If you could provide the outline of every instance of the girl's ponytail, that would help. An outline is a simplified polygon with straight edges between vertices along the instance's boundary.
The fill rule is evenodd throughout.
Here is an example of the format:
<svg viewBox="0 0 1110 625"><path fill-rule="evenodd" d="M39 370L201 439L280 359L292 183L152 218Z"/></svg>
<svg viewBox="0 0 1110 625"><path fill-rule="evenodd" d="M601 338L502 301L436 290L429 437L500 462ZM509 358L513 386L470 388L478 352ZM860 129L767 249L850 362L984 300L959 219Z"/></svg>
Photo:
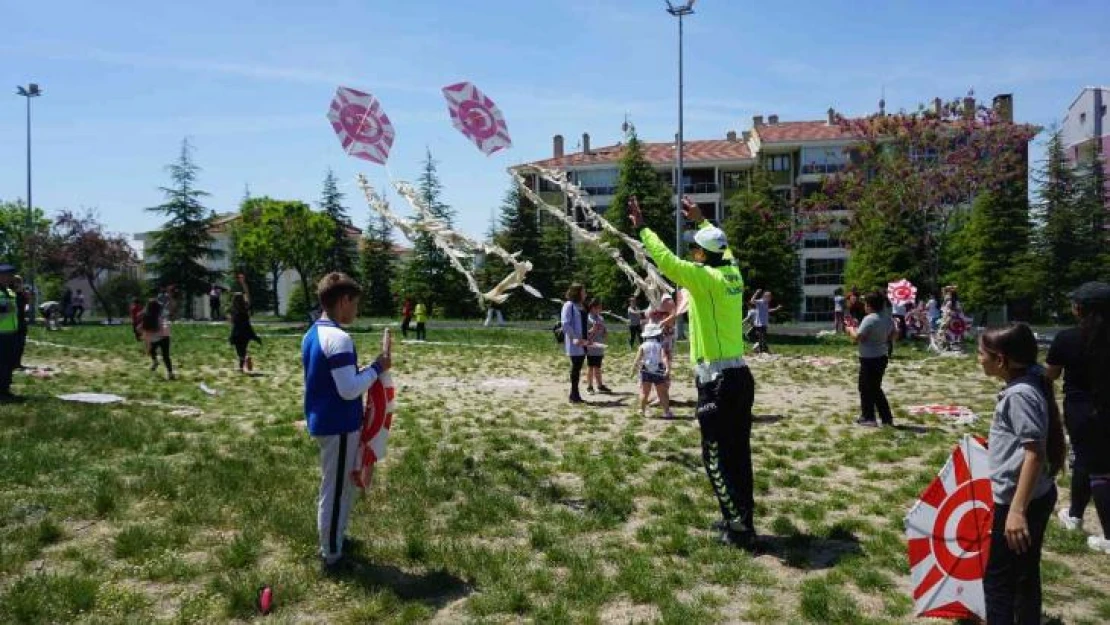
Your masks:
<svg viewBox="0 0 1110 625"><path fill-rule="evenodd" d="M1048 415L1049 419L1046 446L1046 454L1048 462L1048 469L1051 475L1055 476L1062 469L1067 453L1064 429L1052 382L1046 376L1044 369L1037 365L1036 375L1042 392L1048 405Z"/></svg>

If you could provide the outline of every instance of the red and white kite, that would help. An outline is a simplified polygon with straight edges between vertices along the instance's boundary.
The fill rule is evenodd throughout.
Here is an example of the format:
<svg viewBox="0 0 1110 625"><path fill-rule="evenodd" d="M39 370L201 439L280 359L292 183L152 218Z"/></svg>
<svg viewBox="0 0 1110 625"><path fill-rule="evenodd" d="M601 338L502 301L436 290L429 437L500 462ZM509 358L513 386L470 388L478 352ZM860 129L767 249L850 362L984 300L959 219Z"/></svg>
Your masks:
<svg viewBox="0 0 1110 625"><path fill-rule="evenodd" d="M903 279L895 282L888 283L888 292L887 290L888 299L893 305L902 304L912 304L916 302L917 288L907 280Z"/></svg>
<svg viewBox="0 0 1110 625"><path fill-rule="evenodd" d="M364 491L370 487L375 464L386 455L388 437L392 422L394 406L395 390L390 374L387 372L380 375L367 391L362 428L360 436L355 469L351 478L357 486ZM391 354L391 336L388 329L383 334L383 353Z"/></svg>
<svg viewBox="0 0 1110 625"><path fill-rule="evenodd" d="M949 341L954 342L962 342L965 336L971 328L972 319L966 316L962 311L954 310L948 315L945 330Z"/></svg>
<svg viewBox="0 0 1110 625"><path fill-rule="evenodd" d="M510 147L512 143L509 135L507 125L501 112L494 102L471 83L463 82L444 87L442 91L448 103L449 112L454 126L477 145L480 150L488 156L499 150Z"/></svg>
<svg viewBox="0 0 1110 625"><path fill-rule="evenodd" d="M982 580L989 556L993 508L988 453L983 439L965 435L937 477L924 491L905 519L915 610L915 616L956 619L977 617L985 620L985 601Z"/></svg>
<svg viewBox="0 0 1110 625"><path fill-rule="evenodd" d="M338 136L344 150L348 155L384 165L388 158L395 136L394 128L378 101L373 95L346 87L339 87L331 104L327 117Z"/></svg>

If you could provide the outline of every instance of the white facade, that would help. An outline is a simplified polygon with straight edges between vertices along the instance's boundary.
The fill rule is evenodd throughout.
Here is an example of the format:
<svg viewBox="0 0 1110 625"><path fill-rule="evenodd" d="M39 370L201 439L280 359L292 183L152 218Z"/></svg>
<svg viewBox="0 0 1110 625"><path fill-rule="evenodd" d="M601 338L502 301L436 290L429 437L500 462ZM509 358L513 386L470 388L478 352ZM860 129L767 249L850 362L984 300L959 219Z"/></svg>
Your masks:
<svg viewBox="0 0 1110 625"><path fill-rule="evenodd" d="M1070 106L1060 129L1062 142L1066 150L1070 151L1074 147L1084 142L1110 134L1110 87L1088 87L1083 90Z"/></svg>

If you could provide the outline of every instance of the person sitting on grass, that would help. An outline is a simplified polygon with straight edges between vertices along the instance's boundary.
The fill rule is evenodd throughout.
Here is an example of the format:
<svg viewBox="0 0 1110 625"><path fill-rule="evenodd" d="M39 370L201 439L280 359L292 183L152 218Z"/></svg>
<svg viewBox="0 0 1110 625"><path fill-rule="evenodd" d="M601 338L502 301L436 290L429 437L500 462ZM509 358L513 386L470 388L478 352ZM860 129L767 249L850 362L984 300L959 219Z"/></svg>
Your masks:
<svg viewBox="0 0 1110 625"><path fill-rule="evenodd" d="M662 328L656 324L647 324L643 330L644 342L640 345L633 365L634 373L639 375L640 383L640 416L645 417L652 388L654 388L664 412L664 419L673 419L674 415L670 409L669 394L671 359L662 344Z"/></svg>
<svg viewBox="0 0 1110 625"><path fill-rule="evenodd" d="M358 313L361 288L354 280L342 273L329 273L318 284L318 297L324 312L306 333L302 342L302 364L304 371L304 408L308 432L318 444L320 467L322 476L317 504L317 527L322 570L326 575L342 572L344 535L356 491L352 477L355 470L363 415L363 395L379 376L390 369L391 361L388 354L381 354L368 366L360 368L354 342L341 326L354 323Z"/></svg>
<svg viewBox="0 0 1110 625"><path fill-rule="evenodd" d="M592 395L596 386L598 392L608 394L613 391L603 384L601 371L605 353L607 336L607 329L602 314L602 305L599 299L593 298L588 305L587 360L587 392Z"/></svg>
<svg viewBox="0 0 1110 625"><path fill-rule="evenodd" d="M157 351L161 350L163 361L167 371L167 379L175 380L170 352L171 336L171 325L169 320L165 315L162 305L155 299L151 299L147 304L143 314L141 324L146 351L151 358L151 371L156 371L158 367Z"/></svg>
<svg viewBox="0 0 1110 625"><path fill-rule="evenodd" d="M850 325L846 329L851 340L859 345L859 365L858 388L861 404L861 415L857 421L859 425L874 427L878 425L876 418L876 408L884 426L893 425L893 416L882 386L883 377L889 362L888 343L892 338L895 331L890 317L882 314L886 301L885 295L877 291L865 295L864 299L866 315L857 328Z"/></svg>

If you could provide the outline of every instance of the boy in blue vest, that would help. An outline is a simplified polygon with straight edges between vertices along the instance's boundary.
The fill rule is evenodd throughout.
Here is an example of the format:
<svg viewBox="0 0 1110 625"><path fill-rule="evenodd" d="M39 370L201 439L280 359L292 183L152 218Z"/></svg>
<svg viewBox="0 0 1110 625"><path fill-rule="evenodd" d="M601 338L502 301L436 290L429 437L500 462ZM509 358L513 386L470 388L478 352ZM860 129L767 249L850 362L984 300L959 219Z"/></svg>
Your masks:
<svg viewBox="0 0 1110 625"><path fill-rule="evenodd" d="M351 475L355 469L363 410L362 396L378 377L391 367L390 357L382 353L367 367L359 368L354 343L342 327L353 322L357 316L361 289L354 280L342 273L330 273L318 284L318 296L323 312L319 319L311 326L302 341L302 363L304 368L305 390L304 406L308 431L320 447L321 486L318 501L318 530L323 569L326 574L337 573L341 569L343 538L356 491Z"/></svg>

